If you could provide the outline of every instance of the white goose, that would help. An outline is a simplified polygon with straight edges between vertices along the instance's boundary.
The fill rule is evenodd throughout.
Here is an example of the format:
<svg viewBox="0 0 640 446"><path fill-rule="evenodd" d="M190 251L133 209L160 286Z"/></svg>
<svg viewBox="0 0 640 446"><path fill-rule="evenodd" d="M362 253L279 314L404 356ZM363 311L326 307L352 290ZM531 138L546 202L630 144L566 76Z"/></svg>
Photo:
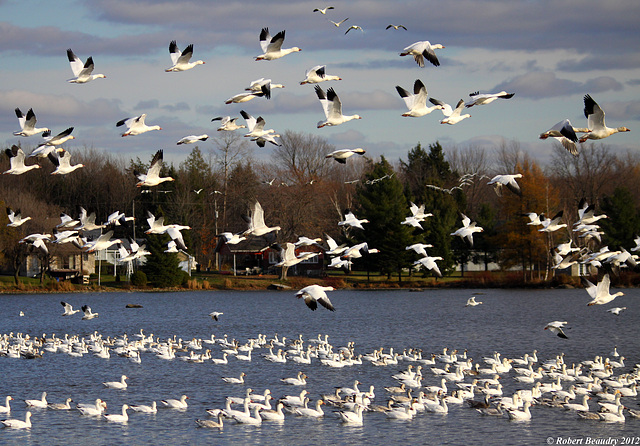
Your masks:
<svg viewBox="0 0 640 446"><path fill-rule="evenodd" d="M506 187L515 194L522 197L522 193L520 187L517 182L516 179L522 178L522 174L518 173L519 174L503 174L494 176L487 184L494 186L494 190L498 196L502 196L502 188Z"/></svg>
<svg viewBox="0 0 640 446"><path fill-rule="evenodd" d="M454 125L467 118L469 118L472 116L469 114L461 114L464 107L464 100L460 99L460 100L457 104L455 109L451 112L452 113L439 122L442 124ZM443 104L443 114L446 110L446 108Z"/></svg>
<svg viewBox="0 0 640 446"><path fill-rule="evenodd" d="M285 56L291 53L301 51L299 47L294 47L286 49L281 48L285 38L285 30L281 31L272 38L268 28L262 28L260 35L260 43L263 53L255 58L256 61L263 60L274 60Z"/></svg>
<svg viewBox="0 0 640 446"><path fill-rule="evenodd" d="M88 305L83 305L81 308L84 314L82 317L82 320L89 320L95 318L99 316L99 313L94 313Z"/></svg>
<svg viewBox="0 0 640 446"><path fill-rule="evenodd" d="M122 406L122 410L121 414L103 414L104 418L111 422L124 423L128 421L127 409L128 411L129 407L126 403Z"/></svg>
<svg viewBox="0 0 640 446"><path fill-rule="evenodd" d="M86 243L82 249L86 252L91 252L100 251L104 250L117 243L122 243L121 239L110 239L114 232L115 231L111 230L104 234L102 234L96 239L92 241Z"/></svg>
<svg viewBox="0 0 640 446"><path fill-rule="evenodd" d="M329 88L325 94L324 90L319 85L315 85L315 89L317 96L321 103L326 119L325 121L319 121L316 127L321 128L327 126L336 126L355 119L362 119L358 114L350 115L342 115L342 105L340 100L333 88Z"/></svg>
<svg viewBox="0 0 640 446"><path fill-rule="evenodd" d="M369 221L365 219L359 219L350 211L349 211L345 214L345 218L343 221L339 222L338 223L339 226L350 226L355 227L360 229L364 229L364 228L361 223L369 223Z"/></svg>
<svg viewBox="0 0 640 446"><path fill-rule="evenodd" d="M193 52L193 44L189 44L181 53L177 46L177 42L174 40L170 42L169 49L171 60L173 65L169 68L165 69L165 72L176 72L185 71L195 67L196 65L205 64L205 62L201 60L190 62Z"/></svg>
<svg viewBox="0 0 640 446"><path fill-rule="evenodd" d="M266 421L284 421L285 416L283 412L284 405L282 402L278 402L275 410L261 410L260 413L261 418Z"/></svg>
<svg viewBox="0 0 640 446"><path fill-rule="evenodd" d="M473 246L473 234L477 232L483 232L483 228L476 225L476 222L471 222L470 218L463 214L461 214L462 218L462 227L458 229L453 233L449 234L453 236L458 236L462 239L466 239L470 246Z"/></svg>
<svg viewBox="0 0 640 446"><path fill-rule="evenodd" d="M47 155L49 159L57 168L50 174L55 175L65 175L85 166L82 164L71 165L70 159L71 157L71 153L61 148L58 148ZM62 153L59 156L58 153Z"/></svg>
<svg viewBox="0 0 640 446"><path fill-rule="evenodd" d="M244 372L242 372L239 376L239 378L231 377L222 377L222 380L226 382L226 383L235 384L244 384L244 377L246 376Z"/></svg>
<svg viewBox="0 0 640 446"><path fill-rule="evenodd" d="M257 200L254 205L251 213L249 227L244 233L246 235L248 234L259 237L259 236L275 231L280 231L281 227L277 226L273 227L269 227L265 225L264 218L264 211L262 207Z"/></svg>
<svg viewBox="0 0 640 446"><path fill-rule="evenodd" d="M54 136L51 136L51 132L47 131L42 134L44 141L30 153L29 157L34 156L40 158L45 158L54 150L56 146L60 146L67 141L76 138L70 134L74 131L74 127L70 127L65 130Z"/></svg>
<svg viewBox="0 0 640 446"><path fill-rule="evenodd" d="M247 424L258 425L262 424L262 419L260 415L260 407L253 407L253 416L245 414L233 414L232 416L235 421L240 424Z"/></svg>
<svg viewBox="0 0 640 446"><path fill-rule="evenodd" d="M587 125L590 132L586 134L579 139L579 142L583 143L588 139L596 140L605 138L619 132L628 132L631 130L626 127L610 128L605 125L605 114L602 108L593 100L591 96L587 94L584 97L584 114L588 121Z"/></svg>
<svg viewBox="0 0 640 446"><path fill-rule="evenodd" d="M363 154L367 152L361 148L356 148L354 149L339 149L332 152L326 155L325 158L331 158L335 159L338 163L345 164L347 159L352 156L356 154L361 155L365 155Z"/></svg>
<svg viewBox="0 0 640 446"><path fill-rule="evenodd" d="M147 114L143 114L136 117L122 119L116 123L116 127L126 126L129 129L120 135L123 137L128 136L134 136L142 134L150 131L157 130L163 130L159 125L147 126L145 123L145 121Z"/></svg>
<svg viewBox="0 0 640 446"><path fill-rule="evenodd" d="M40 400L25 400L26 407L43 408L47 408L48 403L47 402L46 398L47 394L47 392L43 392Z"/></svg>
<svg viewBox="0 0 640 446"><path fill-rule="evenodd" d="M126 380L129 378L125 375L122 375L120 381L108 382L103 382L103 385L108 388L117 389L126 389L128 385L127 386Z"/></svg>
<svg viewBox="0 0 640 446"><path fill-rule="evenodd" d="M145 186L150 187L156 186L164 182L171 181L175 180L171 177L160 177L160 170L162 166L163 156L163 150L161 149L157 151L152 159L150 166L146 174L144 174L134 171L135 174L140 181L135 185L139 187Z"/></svg>
<svg viewBox="0 0 640 446"><path fill-rule="evenodd" d="M316 310L318 302L319 303L330 311L335 311L335 310L325 291L332 291L335 289L330 286L322 286L315 284L303 288L296 293L296 297L304 299L306 305L312 310Z"/></svg>
<svg viewBox="0 0 640 446"><path fill-rule="evenodd" d="M337 412L343 423L352 424L356 424L360 425L363 424L363 413L364 407L361 405L356 405L353 411L348 411L346 410Z"/></svg>
<svg viewBox="0 0 640 446"><path fill-rule="evenodd" d="M305 79L299 83L300 85L309 84L314 84L326 81L337 80L343 80L339 76L326 74L326 65L318 65L320 66L315 66L308 70L305 74Z"/></svg>
<svg viewBox="0 0 640 446"><path fill-rule="evenodd" d="M100 399L96 399L95 404L77 404L76 407L81 413L82 415L91 416L100 416L106 408L106 403Z"/></svg>
<svg viewBox="0 0 640 446"><path fill-rule="evenodd" d="M443 106L437 104L428 108L426 104L428 95L427 90L422 81L418 79L414 83L413 94L409 92L400 86L396 86L396 90L403 99L409 111L402 114L403 117L420 117L428 114L435 110L442 110Z"/></svg>
<svg viewBox="0 0 640 446"><path fill-rule="evenodd" d="M9 227L19 227L27 221L32 219L28 216L23 218L19 209L15 211L7 207L7 214L9 222L7 225Z"/></svg>
<svg viewBox="0 0 640 446"><path fill-rule="evenodd" d="M192 135L186 136L180 139L177 143L177 145L189 144L193 144L199 141L205 141L210 137L206 134L201 134L203 135Z"/></svg>
<svg viewBox="0 0 640 446"><path fill-rule="evenodd" d="M274 134L276 130L270 129L265 130L264 127L266 123L262 117L255 118L247 113L243 110L240 111L241 116L245 119L247 126L246 126L249 132L243 136L248 137L262 137L269 134ZM273 136L279 136L278 134Z"/></svg>
<svg viewBox="0 0 640 446"><path fill-rule="evenodd" d="M400 56L405 56L409 55L413 56L416 62L420 67L424 67L424 59L426 59L435 66L439 66L440 63L435 53L434 49L441 49L446 48L440 44L432 44L428 41L419 41L405 48L400 54Z"/></svg>
<svg viewBox="0 0 640 446"><path fill-rule="evenodd" d="M189 406L186 400L190 398L189 397L183 394L179 400L173 399L161 400L164 406L171 408L178 409L185 409Z"/></svg>
<svg viewBox="0 0 640 446"><path fill-rule="evenodd" d="M609 303L617 297L625 294L622 292L617 292L612 295L609 290L610 288L610 279L609 274L605 274L601 280L598 283L593 293L590 292L592 299L587 305L589 306L596 305L601 305ZM587 291L591 291L589 288Z"/></svg>
<svg viewBox="0 0 640 446"><path fill-rule="evenodd" d="M493 93L481 94L478 92L472 93L470 94L471 100L464 104L467 107L471 107L475 105L485 105L489 104L498 99L509 99L513 97L515 93L507 93L506 91L502 91L498 93Z"/></svg>
<svg viewBox="0 0 640 446"><path fill-rule="evenodd" d="M27 429L31 428L32 424L30 420L32 414L29 410L25 415L25 419L24 421L16 419L10 419L0 420L4 427L8 428L17 429Z"/></svg>
<svg viewBox="0 0 640 446"><path fill-rule="evenodd" d="M218 120L222 122L217 130L218 131L233 131L241 128L245 128L245 125L240 125L236 124L237 118L232 118L229 116L225 116L223 117L215 117L210 121L214 121Z"/></svg>
<svg viewBox="0 0 640 446"><path fill-rule="evenodd" d="M69 83L77 83L79 84L86 83L99 78L106 78L105 74L92 74L94 67L94 63L92 57L89 57L83 65L81 59L76 56L71 49L67 49L67 55L73 74L76 77L68 80Z"/></svg>
<svg viewBox="0 0 640 446"><path fill-rule="evenodd" d="M0 413L9 413L11 410L10 405L10 401L13 400L13 397L9 396L8 395L5 399L5 404L4 406L0 405Z"/></svg>
<svg viewBox="0 0 640 446"><path fill-rule="evenodd" d="M507 412L509 419L515 421L527 421L531 419L531 414L529 409L531 405L531 402L527 401L524 404L524 405L522 410L513 409L509 409Z"/></svg>
<svg viewBox="0 0 640 446"><path fill-rule="evenodd" d="M46 132L50 132L50 128L37 128L35 127L37 120L35 114L31 107L25 116L19 108L15 108L15 112L18 119L21 130L13 133L14 136L19 136L28 137L37 134Z"/></svg>
<svg viewBox="0 0 640 446"><path fill-rule="evenodd" d="M258 90L248 91L241 93L237 94L226 100L224 104L241 103L247 102L255 98L260 97L264 97L267 99L271 98L270 84L262 84Z"/></svg>

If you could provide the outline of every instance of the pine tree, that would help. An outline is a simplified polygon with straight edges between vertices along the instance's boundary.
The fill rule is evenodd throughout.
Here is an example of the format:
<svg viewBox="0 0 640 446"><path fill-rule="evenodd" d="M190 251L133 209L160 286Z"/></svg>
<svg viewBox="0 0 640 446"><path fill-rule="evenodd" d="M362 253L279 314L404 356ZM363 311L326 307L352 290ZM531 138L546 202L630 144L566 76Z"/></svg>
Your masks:
<svg viewBox="0 0 640 446"><path fill-rule="evenodd" d="M616 188L611 196L605 196L602 202L602 213L606 214L608 218L603 218L595 223L602 227L602 231L605 232L603 244L608 245L613 250L619 247L624 247L635 246L634 238L640 235L640 214L634 204L634 197L628 188L622 187Z"/></svg>
<svg viewBox="0 0 640 446"><path fill-rule="evenodd" d="M141 269L147 276L148 280L155 286L161 288L177 286L181 284L184 273L179 266L179 260L176 253L164 253L165 247L170 239L168 235L164 234L160 235L155 234L147 235L147 243L146 247L152 255L147 256L147 260L145 264Z"/></svg>
<svg viewBox="0 0 640 446"><path fill-rule="evenodd" d="M401 269L411 267L411 254L404 248L414 242L411 233L411 228L401 224L405 217L408 207L403 191L403 187L392 167L385 158L381 156L381 161L373 165L373 170L366 176L367 180L363 182L356 191L359 210L355 213L360 218L366 218L370 222L364 224L364 231L355 228L350 233L359 240L367 242L369 249L379 249L379 253L364 256L371 267L389 276L397 272L401 281Z"/></svg>

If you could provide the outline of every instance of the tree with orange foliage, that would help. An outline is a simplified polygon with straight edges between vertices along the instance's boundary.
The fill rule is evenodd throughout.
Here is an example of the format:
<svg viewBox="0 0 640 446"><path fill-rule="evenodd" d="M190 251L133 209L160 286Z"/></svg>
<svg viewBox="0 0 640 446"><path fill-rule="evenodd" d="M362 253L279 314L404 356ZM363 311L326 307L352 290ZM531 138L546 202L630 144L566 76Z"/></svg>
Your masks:
<svg viewBox="0 0 640 446"><path fill-rule="evenodd" d="M500 262L505 269L521 265L523 272L523 279L527 279L526 271L529 271L529 279L532 279L535 270L548 272L550 267L550 250L555 240L566 241L566 237L561 236L558 232L554 233L539 232L540 226L528 225L530 221L524 214L533 212L551 217L560 210L558 194L540 168L537 163L525 155L522 163L518 163L514 173L519 173L523 176L518 180L522 193L522 198L512 193L505 193L498 199L499 207L499 219L503 222L498 231L498 239L502 240L502 252L500 256Z"/></svg>

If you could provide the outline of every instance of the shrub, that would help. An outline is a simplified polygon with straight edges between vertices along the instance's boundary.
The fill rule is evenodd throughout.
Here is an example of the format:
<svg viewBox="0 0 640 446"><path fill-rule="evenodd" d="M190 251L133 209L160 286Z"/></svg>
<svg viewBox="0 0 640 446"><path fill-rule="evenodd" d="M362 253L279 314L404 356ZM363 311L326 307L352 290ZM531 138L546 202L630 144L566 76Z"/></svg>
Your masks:
<svg viewBox="0 0 640 446"><path fill-rule="evenodd" d="M135 271L131 276L130 281L132 285L141 287L146 286L148 280L146 275L144 272L140 271Z"/></svg>

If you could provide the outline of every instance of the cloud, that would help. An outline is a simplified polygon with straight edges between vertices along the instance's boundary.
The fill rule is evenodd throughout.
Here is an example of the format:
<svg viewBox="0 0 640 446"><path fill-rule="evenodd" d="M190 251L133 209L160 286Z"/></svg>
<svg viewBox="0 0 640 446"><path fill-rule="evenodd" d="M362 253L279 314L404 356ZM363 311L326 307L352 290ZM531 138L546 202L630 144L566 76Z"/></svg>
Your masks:
<svg viewBox="0 0 640 446"><path fill-rule="evenodd" d="M159 101L156 99L150 99L152 100L147 100L138 102L133 108L134 111L139 111L150 110L159 108Z"/></svg>
<svg viewBox="0 0 640 446"><path fill-rule="evenodd" d="M517 76L500 84L495 87L496 90L503 90L516 92L519 97L523 97L535 99L539 99L562 96L567 96L587 92L600 92L612 90L617 91L623 88L622 84L610 77L604 76L588 80L585 82L579 82L567 79L561 79L551 72L537 71L539 72L532 72Z"/></svg>
<svg viewBox="0 0 640 446"><path fill-rule="evenodd" d="M623 53L599 53L596 55L591 55L578 59L573 59L560 62L557 65L557 69L561 71L574 72L582 72L596 69L603 70L636 69L640 67L640 54L625 52Z"/></svg>

